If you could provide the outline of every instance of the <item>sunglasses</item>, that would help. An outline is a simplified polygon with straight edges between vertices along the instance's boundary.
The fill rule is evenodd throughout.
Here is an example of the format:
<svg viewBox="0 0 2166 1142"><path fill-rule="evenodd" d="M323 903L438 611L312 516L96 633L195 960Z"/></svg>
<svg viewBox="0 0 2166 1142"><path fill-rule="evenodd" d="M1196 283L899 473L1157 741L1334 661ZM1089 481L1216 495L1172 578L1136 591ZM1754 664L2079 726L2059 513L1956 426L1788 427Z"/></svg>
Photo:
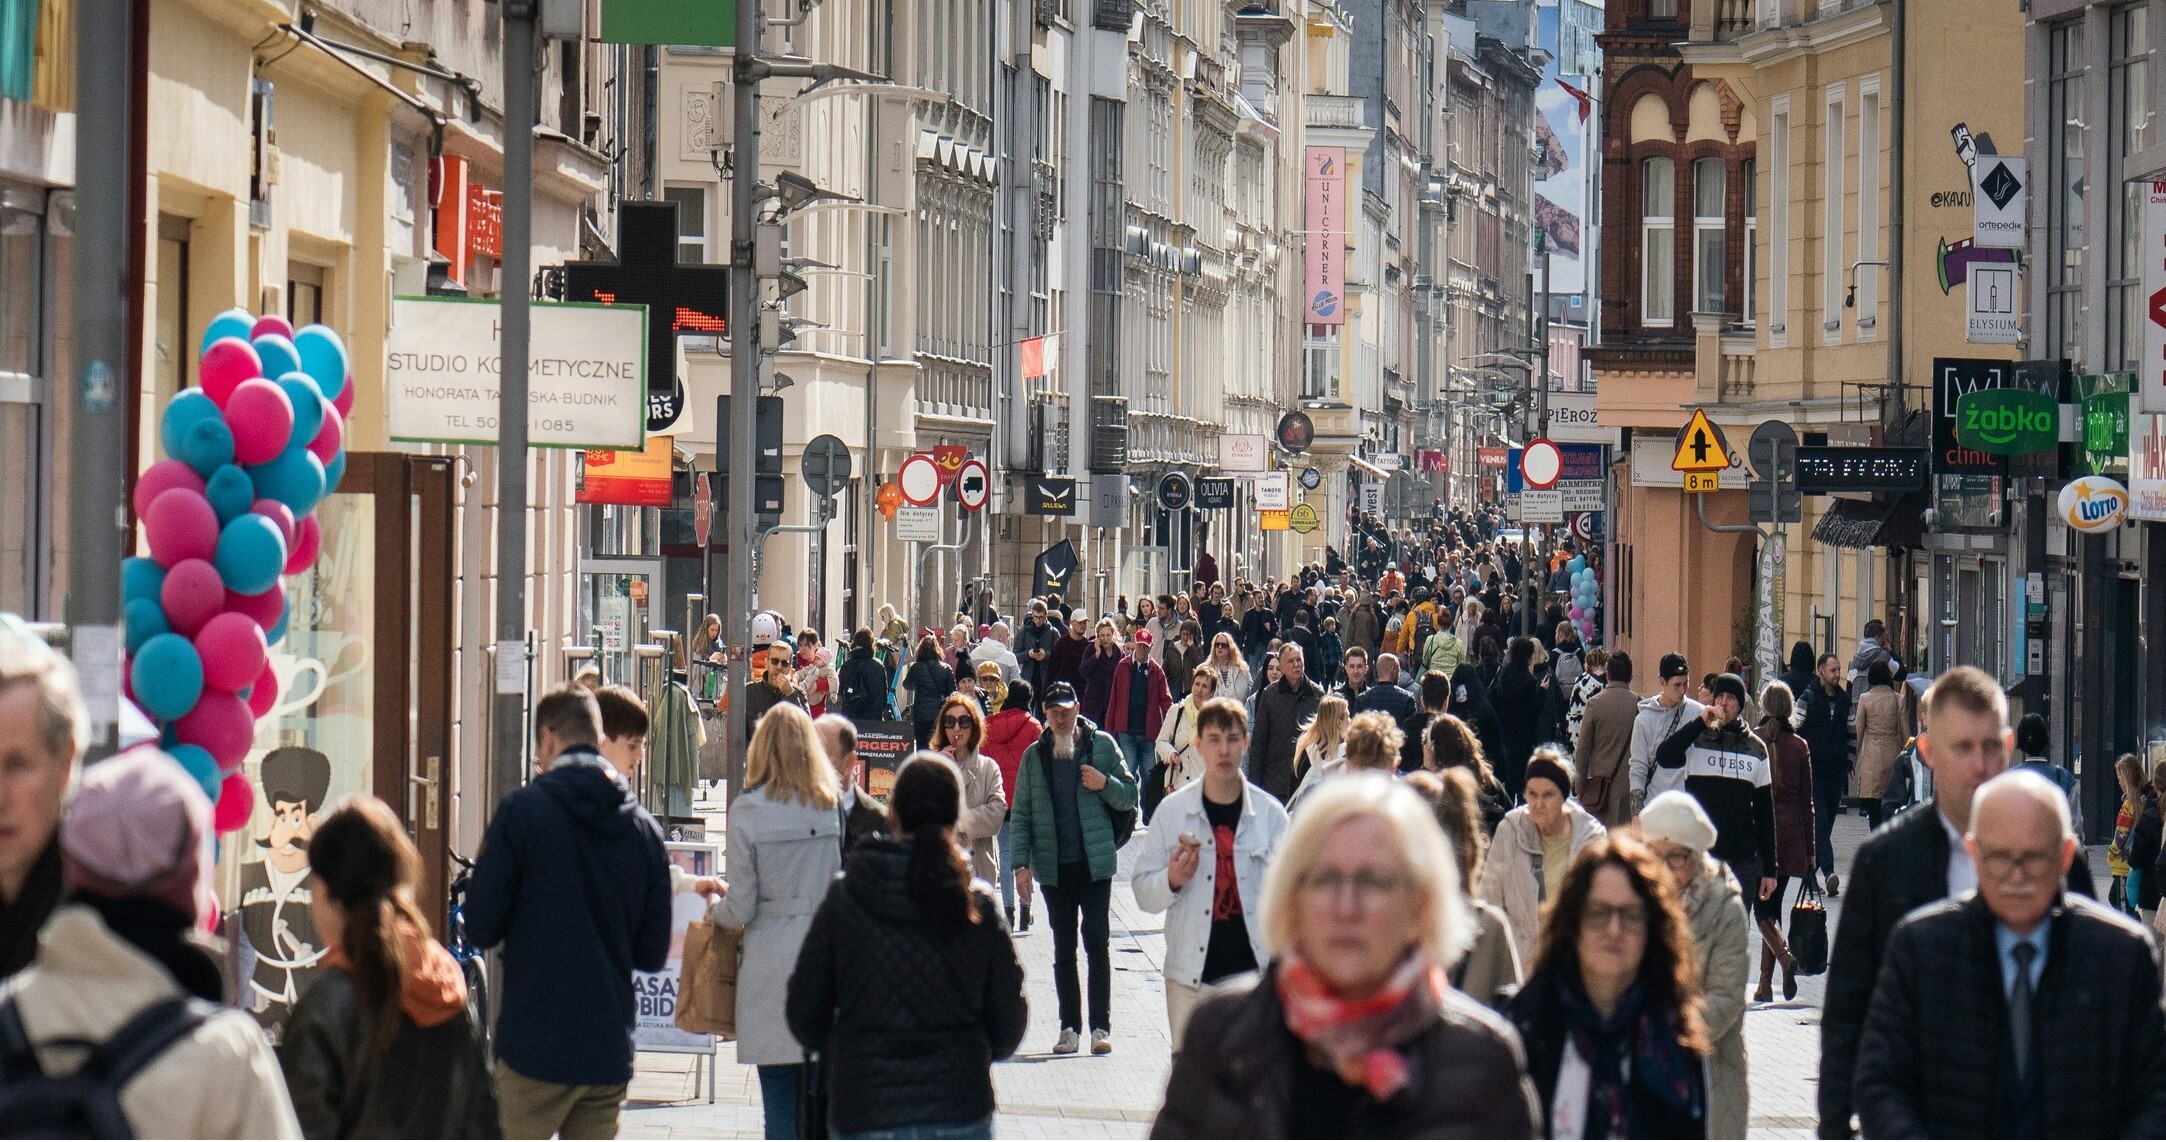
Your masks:
<svg viewBox="0 0 2166 1142"><path fill-rule="evenodd" d="M966 716L950 716L943 719L943 725L948 728L965 728L972 725L971 719Z"/></svg>

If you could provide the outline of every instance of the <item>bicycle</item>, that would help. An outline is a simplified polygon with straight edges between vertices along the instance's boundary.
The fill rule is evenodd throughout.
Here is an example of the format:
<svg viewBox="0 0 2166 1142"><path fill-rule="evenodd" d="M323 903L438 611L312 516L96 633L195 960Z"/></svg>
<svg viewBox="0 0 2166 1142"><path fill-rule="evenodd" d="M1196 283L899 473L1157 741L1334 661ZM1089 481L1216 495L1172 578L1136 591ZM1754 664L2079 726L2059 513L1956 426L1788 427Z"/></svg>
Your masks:
<svg viewBox="0 0 2166 1142"><path fill-rule="evenodd" d="M449 854L460 870L451 880L447 897L446 946L458 963L466 985L472 1011L481 1035L486 1054L493 1059L493 1024L489 1007L488 973L485 953L467 939L465 924L465 902L474 867L473 862L453 849Z"/></svg>

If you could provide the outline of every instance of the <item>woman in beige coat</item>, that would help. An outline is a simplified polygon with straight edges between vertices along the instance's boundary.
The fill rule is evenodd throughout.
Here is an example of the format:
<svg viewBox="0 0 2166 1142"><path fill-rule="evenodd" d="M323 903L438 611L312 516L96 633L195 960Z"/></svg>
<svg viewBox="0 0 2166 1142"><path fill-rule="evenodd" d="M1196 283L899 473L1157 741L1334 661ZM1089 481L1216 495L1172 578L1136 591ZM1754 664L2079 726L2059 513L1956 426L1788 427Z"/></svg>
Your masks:
<svg viewBox="0 0 2166 1142"><path fill-rule="evenodd" d="M1716 829L1696 799L1678 789L1659 795L1644 808L1639 822L1644 838L1663 861L1687 913L1696 952L1703 1015L1711 1048L1709 1125L1711 1138L1743 1139L1749 1122L1749 1067L1742 1019L1750 976L1748 935L1751 925L1740 886L1728 867L1706 855L1717 837Z"/></svg>
<svg viewBox="0 0 2166 1142"><path fill-rule="evenodd" d="M963 777L964 806L956 827L957 838L967 844L971 856L973 876L997 885L1000 860L998 837L1008 809L998 763L980 751L986 732L982 713L976 701L957 693L942 704L936 723L935 741L941 746L940 752L953 760Z"/></svg>
<svg viewBox="0 0 2166 1142"><path fill-rule="evenodd" d="M1509 811L1498 826L1481 873L1479 897L1503 910L1521 963L1533 962L1543 906L1578 853L1608 831L1571 796L1575 783L1571 765L1550 748L1536 749L1526 771L1526 803Z"/></svg>
<svg viewBox="0 0 2166 1142"><path fill-rule="evenodd" d="M1893 686L1892 670L1885 659L1873 661L1867 671L1868 691L1858 700L1855 719L1859 781L1856 796L1877 802L1884 792L1896 760L1912 733L1900 693Z"/></svg>

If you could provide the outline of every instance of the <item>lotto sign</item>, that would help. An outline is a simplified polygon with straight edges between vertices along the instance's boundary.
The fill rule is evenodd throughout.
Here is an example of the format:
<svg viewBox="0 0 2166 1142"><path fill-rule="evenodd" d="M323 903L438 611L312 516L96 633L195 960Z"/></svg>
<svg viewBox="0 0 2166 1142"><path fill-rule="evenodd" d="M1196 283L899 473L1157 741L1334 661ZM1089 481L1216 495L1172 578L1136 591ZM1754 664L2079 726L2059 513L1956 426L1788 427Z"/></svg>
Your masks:
<svg viewBox="0 0 2166 1142"><path fill-rule="evenodd" d="M2059 507L2064 521L2072 528L2080 532L2093 532L2106 530L2119 526L2128 507L2130 498L2127 490L2114 479L2093 476L2077 480L2063 487L2059 497Z"/></svg>
<svg viewBox="0 0 2166 1142"><path fill-rule="evenodd" d="M2137 407L2146 412L2166 413L2166 181L2155 181L2148 185L2143 223L2142 292L2146 299L2142 362L2138 377Z"/></svg>

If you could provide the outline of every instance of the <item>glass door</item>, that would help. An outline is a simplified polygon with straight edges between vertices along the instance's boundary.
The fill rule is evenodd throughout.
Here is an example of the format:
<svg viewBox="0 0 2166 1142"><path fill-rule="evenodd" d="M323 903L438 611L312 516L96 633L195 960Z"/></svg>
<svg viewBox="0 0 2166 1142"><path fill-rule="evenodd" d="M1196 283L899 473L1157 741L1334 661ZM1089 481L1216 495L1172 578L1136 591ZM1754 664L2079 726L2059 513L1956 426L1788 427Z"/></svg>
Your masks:
<svg viewBox="0 0 2166 1142"><path fill-rule="evenodd" d="M639 684L634 648L649 640L662 587L662 561L654 558L605 558L582 561L581 630L586 632L605 683L623 683L637 688Z"/></svg>

